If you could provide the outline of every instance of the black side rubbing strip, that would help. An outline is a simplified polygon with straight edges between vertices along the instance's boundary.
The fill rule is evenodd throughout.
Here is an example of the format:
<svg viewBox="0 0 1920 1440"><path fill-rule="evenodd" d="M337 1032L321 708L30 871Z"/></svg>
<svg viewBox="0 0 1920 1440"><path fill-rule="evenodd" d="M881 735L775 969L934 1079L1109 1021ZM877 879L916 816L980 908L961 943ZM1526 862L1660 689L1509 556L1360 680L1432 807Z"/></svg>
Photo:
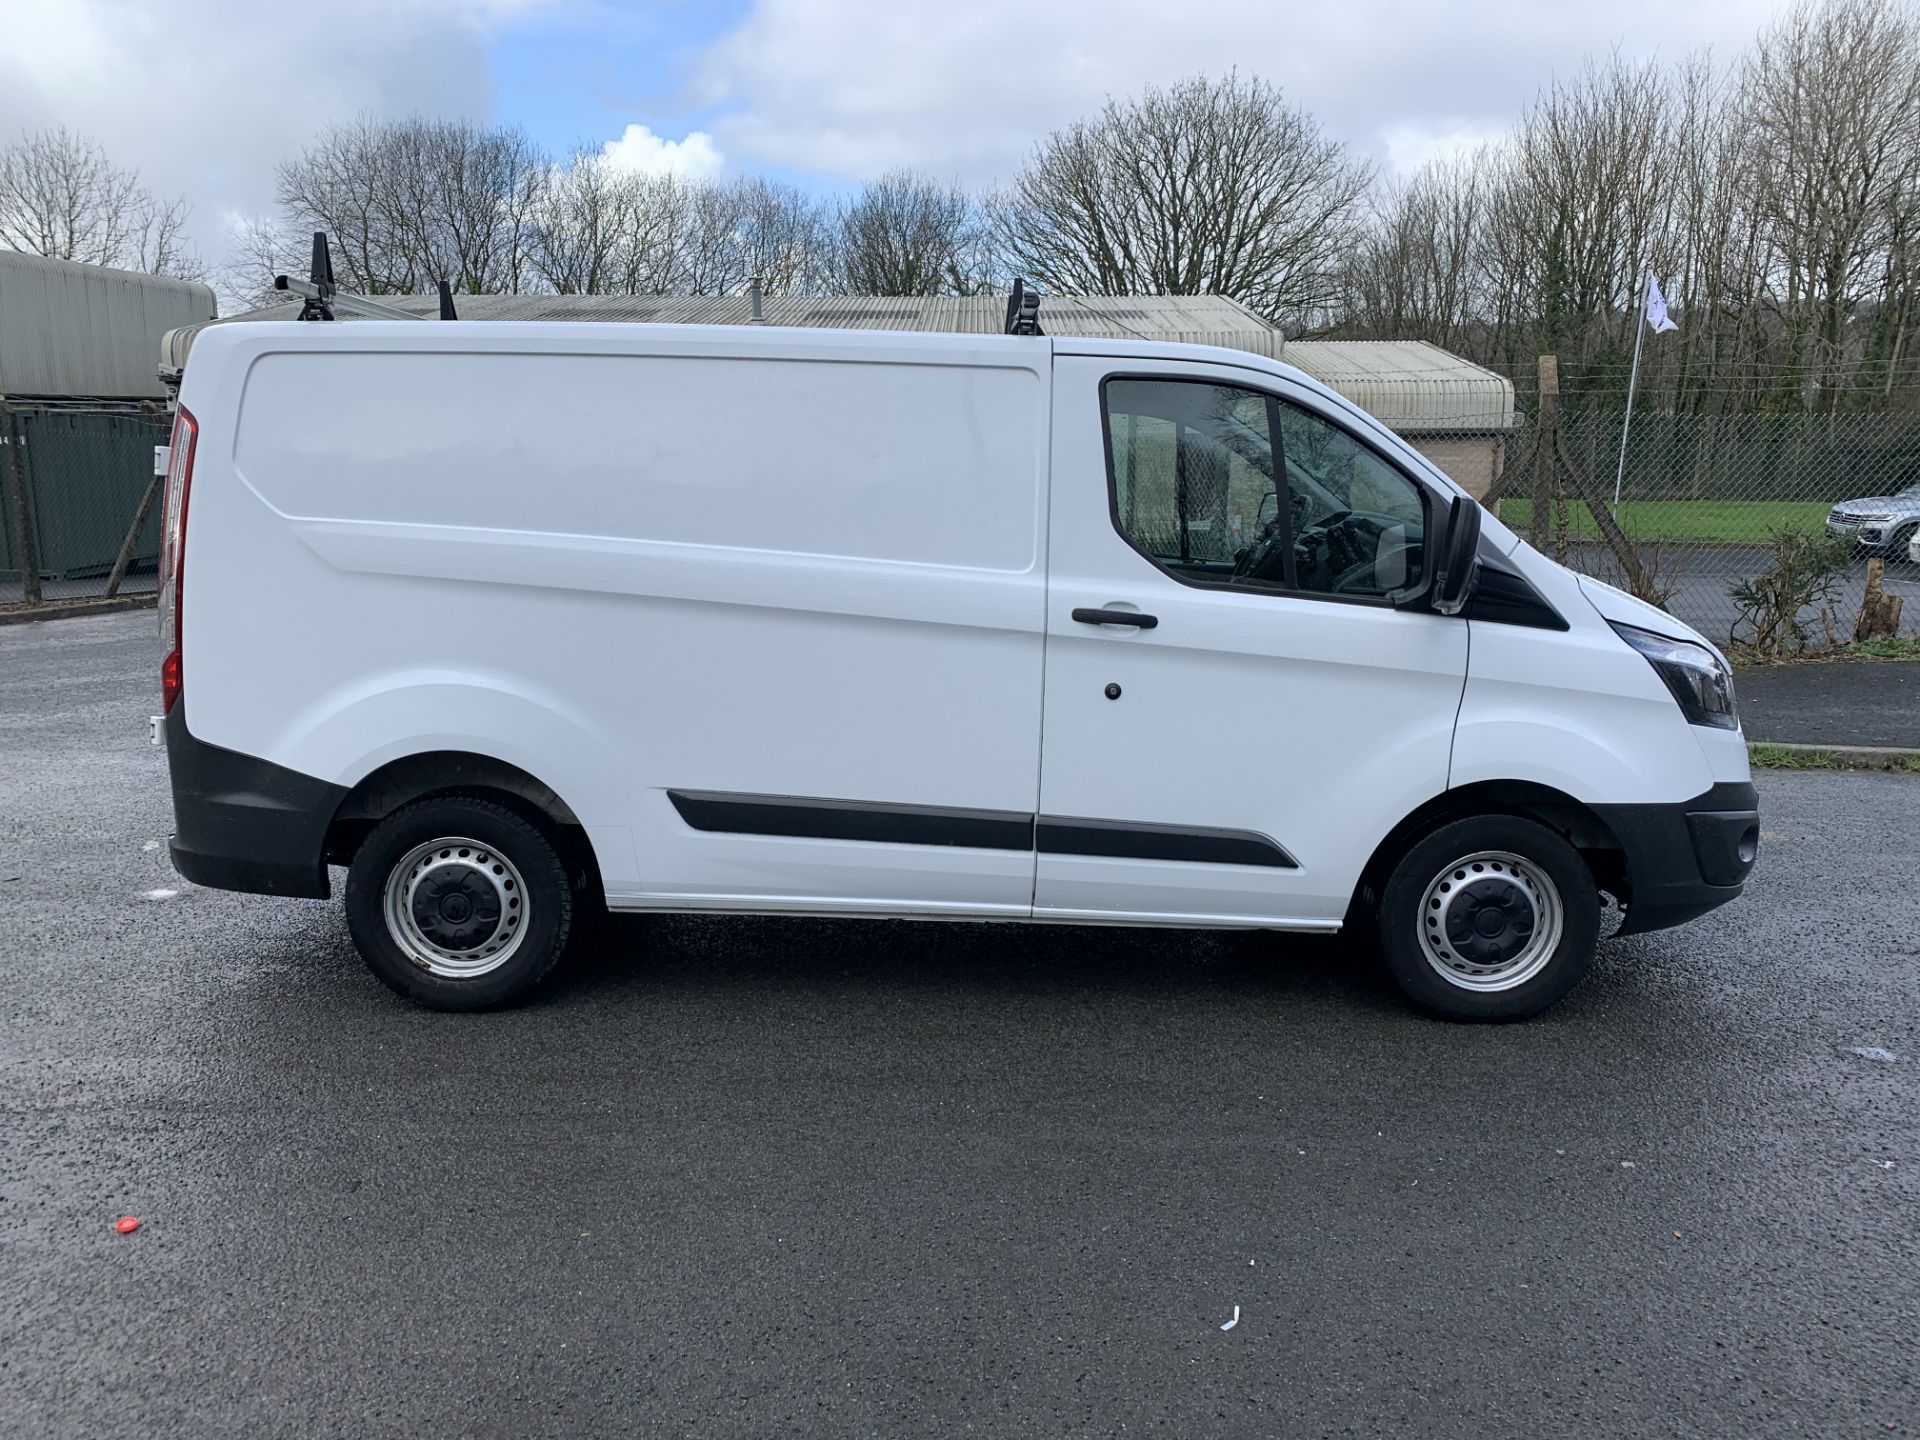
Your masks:
<svg viewBox="0 0 1920 1440"><path fill-rule="evenodd" d="M1033 816L1029 813L925 807L803 798L672 790L668 792L672 804L689 826L702 831L899 844L935 845L1026 851L1033 845Z"/></svg>
<svg viewBox="0 0 1920 1440"><path fill-rule="evenodd" d="M1299 868L1293 857L1269 837L1253 832L1228 829L1144 824L1103 820L1040 816L1037 828L1038 849L1044 853L1218 864L1232 864L1288 869Z"/></svg>
<svg viewBox="0 0 1920 1440"><path fill-rule="evenodd" d="M694 829L717 833L1009 850L1037 849L1045 853L1254 866L1289 869L1298 868L1294 858L1270 838L1250 831L1055 817L1035 817L1030 813L895 805L810 798L670 790L667 796L683 820Z"/></svg>

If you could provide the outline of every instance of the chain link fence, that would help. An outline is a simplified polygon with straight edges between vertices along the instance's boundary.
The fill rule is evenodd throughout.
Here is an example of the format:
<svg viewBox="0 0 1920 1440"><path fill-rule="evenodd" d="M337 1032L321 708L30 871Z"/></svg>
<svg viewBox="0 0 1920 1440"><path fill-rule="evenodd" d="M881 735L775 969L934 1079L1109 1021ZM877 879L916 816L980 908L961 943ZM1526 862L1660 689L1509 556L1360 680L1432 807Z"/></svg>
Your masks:
<svg viewBox="0 0 1920 1440"><path fill-rule="evenodd" d="M1572 398L1541 410L1501 436L1497 474L1485 493L1491 509L1546 554L1668 609L1712 639L1769 659L1883 635L1920 633L1920 569L1911 556L1920 528L1920 413L1896 411L1830 414L1645 414L1598 408Z"/></svg>
<svg viewBox="0 0 1920 1440"><path fill-rule="evenodd" d="M155 448L167 445L172 421L162 406L147 403L55 402L40 404L0 401L0 606L152 592L158 555L163 478L157 475Z"/></svg>

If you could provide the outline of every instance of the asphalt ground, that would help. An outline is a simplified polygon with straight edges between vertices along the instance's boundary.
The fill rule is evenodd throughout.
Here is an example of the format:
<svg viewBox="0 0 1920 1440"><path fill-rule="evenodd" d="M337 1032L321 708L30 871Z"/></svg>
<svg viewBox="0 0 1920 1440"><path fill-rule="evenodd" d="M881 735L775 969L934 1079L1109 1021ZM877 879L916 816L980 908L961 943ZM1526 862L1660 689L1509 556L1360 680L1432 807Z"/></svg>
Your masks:
<svg viewBox="0 0 1920 1440"><path fill-rule="evenodd" d="M163 764L143 735L155 688L150 613L0 629L0 1432L27 1436L560 1435L1913 1435L1920 1410L1920 886L1920 779L1886 774L1763 774L1763 860L1745 899L1688 929L1608 943L1586 985L1542 1019L1469 1028L1423 1019L1339 943L1185 933L708 919L623 921L528 1009L468 1018L413 1010L370 980L353 954L337 907L196 890L169 871Z"/></svg>
<svg viewBox="0 0 1920 1440"><path fill-rule="evenodd" d="M1742 669L1735 677L1736 699L1745 733L1754 741L1796 744L1920 748L1920 662L1870 661L1835 661Z"/></svg>

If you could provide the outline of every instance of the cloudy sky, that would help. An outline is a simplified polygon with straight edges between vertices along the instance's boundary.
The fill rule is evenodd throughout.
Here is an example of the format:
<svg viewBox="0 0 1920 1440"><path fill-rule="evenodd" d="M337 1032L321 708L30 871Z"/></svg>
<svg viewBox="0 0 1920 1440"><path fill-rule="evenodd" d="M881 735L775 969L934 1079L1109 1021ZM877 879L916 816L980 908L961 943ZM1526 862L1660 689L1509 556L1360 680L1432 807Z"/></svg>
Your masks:
<svg viewBox="0 0 1920 1440"><path fill-rule="evenodd" d="M905 164L978 184L1009 176L1039 135L1147 83L1236 67L1274 80L1321 117L1332 133L1393 169L1407 169L1436 150L1497 133L1531 94L1593 53L1678 58L1705 47L1732 54L1778 9L1773 0L1626 0L1580 5L1557 0L1350 0L1312 5L1250 0L980 0L938 6L902 0L333 0L306 7L223 0L0 0L0 139L60 122L94 136L162 193L189 195L201 253L220 261L222 220L271 207L273 165L326 125L361 113L450 115L517 122L550 147L612 146L631 164L704 174L757 169L829 189Z"/></svg>

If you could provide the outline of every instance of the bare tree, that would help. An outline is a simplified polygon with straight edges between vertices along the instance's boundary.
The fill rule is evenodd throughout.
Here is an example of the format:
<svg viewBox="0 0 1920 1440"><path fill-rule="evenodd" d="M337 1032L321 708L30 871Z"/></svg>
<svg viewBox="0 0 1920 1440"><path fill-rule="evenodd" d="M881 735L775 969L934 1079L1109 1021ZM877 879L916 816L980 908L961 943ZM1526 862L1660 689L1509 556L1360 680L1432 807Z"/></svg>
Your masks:
<svg viewBox="0 0 1920 1440"><path fill-rule="evenodd" d="M821 204L795 186L757 176L696 187L677 288L694 295L718 295L739 292L757 275L772 292L794 294L820 293L831 287L831 248L826 213Z"/></svg>
<svg viewBox="0 0 1920 1440"><path fill-rule="evenodd" d="M0 245L50 257L185 278L199 278L201 267L183 239L188 208L183 197L161 202L141 182L137 170L114 165L99 144L62 126L28 135L0 151Z"/></svg>
<svg viewBox="0 0 1920 1440"><path fill-rule="evenodd" d="M1753 140L1747 175L1772 246L1774 298L1783 331L1780 397L1830 405L1852 374L1848 327L1877 290L1911 272L1911 240L1920 208L1920 24L1911 8L1891 0L1830 0L1824 4L1801 4L1762 36L1741 70L1738 122Z"/></svg>
<svg viewBox="0 0 1920 1440"><path fill-rule="evenodd" d="M992 277L987 226L978 201L957 185L942 185L912 170L896 170L866 185L838 209L834 219L838 278L846 292L882 295L975 294L986 288Z"/></svg>
<svg viewBox="0 0 1920 1440"><path fill-rule="evenodd" d="M672 176L642 176L616 167L602 153L582 148L565 165L549 169L535 202L529 246L529 261L539 281L561 294L666 294L676 285L694 200L689 186Z"/></svg>
<svg viewBox="0 0 1920 1440"><path fill-rule="evenodd" d="M303 154L277 167L277 189L282 215L289 229L328 231L336 275L342 284L365 293L408 293L417 290L422 258L409 252L402 225L396 225L396 200L392 193L389 125L364 116L357 121L328 128Z"/></svg>
<svg viewBox="0 0 1920 1440"><path fill-rule="evenodd" d="M1487 298L1482 262L1496 153L1484 146L1474 154L1433 160L1403 184L1387 187L1376 202L1368 232L1353 254L1349 273L1346 328L1376 338L1416 338L1458 351L1472 348Z"/></svg>
<svg viewBox="0 0 1920 1440"><path fill-rule="evenodd" d="M482 128L465 121L431 121L415 117L398 121L362 120L330 129L302 155L278 168L278 191L284 218L294 229L326 229L334 243L336 272L344 283L370 293L409 293L427 290L443 279L469 293L515 293L530 279L534 223L546 182L549 163L520 130L509 127Z"/></svg>
<svg viewBox="0 0 1920 1440"><path fill-rule="evenodd" d="M228 252L216 284L224 309L248 309L286 300L287 296L274 290L274 277L284 274L306 275L310 253L310 236L294 234L288 227L271 217L253 216L240 219L230 231Z"/></svg>
<svg viewBox="0 0 1920 1440"><path fill-rule="evenodd" d="M1346 257L1356 236L1371 169L1325 135L1316 121L1262 80L1231 75L1223 79L1193 78L1168 89L1149 88L1137 101L1109 101L1098 117L1055 132L1039 145L1001 205L1000 236L1012 266L1046 284L1079 293L1226 294L1290 325L1317 326L1338 300Z"/></svg>

